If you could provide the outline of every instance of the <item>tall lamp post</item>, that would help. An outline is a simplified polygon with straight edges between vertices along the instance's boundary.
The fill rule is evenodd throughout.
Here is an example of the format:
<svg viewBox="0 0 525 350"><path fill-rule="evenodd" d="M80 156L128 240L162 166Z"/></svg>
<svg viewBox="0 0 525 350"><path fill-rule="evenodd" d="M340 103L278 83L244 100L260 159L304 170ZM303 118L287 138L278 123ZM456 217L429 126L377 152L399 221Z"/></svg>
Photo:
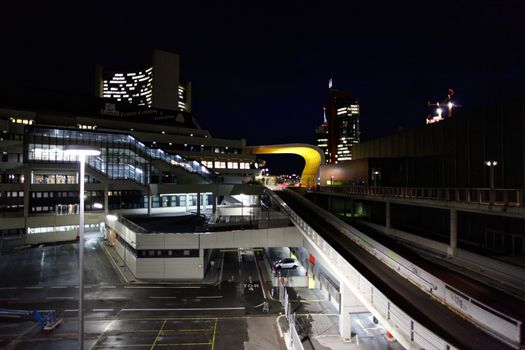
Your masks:
<svg viewBox="0 0 525 350"><path fill-rule="evenodd" d="M73 156L77 156L80 164L80 172L79 181L80 185L79 194L80 205L79 216L79 299L78 304L79 316L79 334L78 338L80 350L84 349L83 343L84 335L83 303L84 295L83 285L84 255L84 202L85 198L84 193L85 163L88 156L97 156L101 154L100 150L92 146L80 145L71 145L65 147L65 153Z"/></svg>

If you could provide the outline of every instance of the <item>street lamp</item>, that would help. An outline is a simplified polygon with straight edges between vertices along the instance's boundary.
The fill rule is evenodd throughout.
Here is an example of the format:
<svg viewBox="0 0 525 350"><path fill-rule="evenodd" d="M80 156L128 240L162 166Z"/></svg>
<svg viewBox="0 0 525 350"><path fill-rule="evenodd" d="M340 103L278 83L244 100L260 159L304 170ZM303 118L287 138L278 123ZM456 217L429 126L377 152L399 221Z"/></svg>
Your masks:
<svg viewBox="0 0 525 350"><path fill-rule="evenodd" d="M489 167L490 169L490 188L491 190L494 189L494 167L498 165L498 161L492 160L488 160L490 161L485 161L485 165Z"/></svg>
<svg viewBox="0 0 525 350"><path fill-rule="evenodd" d="M490 182L489 201L490 203L494 203L495 199L495 195L494 188L495 188L494 181L494 168L498 165L498 161L492 160L491 160L483 162L490 168Z"/></svg>
<svg viewBox="0 0 525 350"><path fill-rule="evenodd" d="M79 309L79 349L83 350L84 321L83 318L83 300L84 298L83 283L84 243L84 189L85 167L86 157L91 156L97 156L101 154L100 150L92 146L80 145L71 145L65 147L65 153L73 156L77 156L80 163L80 172L79 181L80 185L79 196L80 203L79 222L79 303L78 301Z"/></svg>
<svg viewBox="0 0 525 350"><path fill-rule="evenodd" d="M378 182L380 177L380 171L375 169L374 169L372 173L372 175L374 182L374 186L376 187L378 186Z"/></svg>
<svg viewBox="0 0 525 350"><path fill-rule="evenodd" d="M330 187L333 187L333 176L330 176L330 180L331 178L330 183Z"/></svg>

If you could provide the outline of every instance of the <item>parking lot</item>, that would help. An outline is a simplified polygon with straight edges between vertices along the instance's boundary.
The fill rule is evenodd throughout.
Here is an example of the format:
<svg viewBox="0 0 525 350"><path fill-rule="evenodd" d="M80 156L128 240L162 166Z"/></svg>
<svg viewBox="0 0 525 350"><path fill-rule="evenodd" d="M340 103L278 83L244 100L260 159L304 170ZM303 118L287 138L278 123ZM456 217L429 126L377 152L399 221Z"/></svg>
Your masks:
<svg viewBox="0 0 525 350"><path fill-rule="evenodd" d="M183 346L186 349L214 349L218 319L216 318L177 318L155 319L127 319L115 320L110 323L93 346L92 349L122 348L132 347L134 349L153 349L158 348L169 349Z"/></svg>

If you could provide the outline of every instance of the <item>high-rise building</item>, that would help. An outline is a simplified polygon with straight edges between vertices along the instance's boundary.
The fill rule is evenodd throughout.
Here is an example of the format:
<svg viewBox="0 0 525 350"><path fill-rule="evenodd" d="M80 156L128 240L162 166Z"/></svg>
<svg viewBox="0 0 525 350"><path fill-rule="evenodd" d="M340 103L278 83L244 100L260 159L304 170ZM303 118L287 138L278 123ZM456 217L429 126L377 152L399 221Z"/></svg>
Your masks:
<svg viewBox="0 0 525 350"><path fill-rule="evenodd" d="M328 129L326 115L326 110L327 109L323 108L323 123L317 128L316 129L316 145L322 150L325 155L325 159L328 159Z"/></svg>
<svg viewBox="0 0 525 350"><path fill-rule="evenodd" d="M337 163L343 161L347 161L352 159L352 146L360 142L360 133L359 118L360 112L358 100L351 98L345 91L334 88L330 81L327 103L325 109L325 122L316 130L316 134L318 141L318 146L324 150L326 155L326 159L328 163ZM327 139L326 146L322 147L319 140ZM328 137L319 137L324 134Z"/></svg>
<svg viewBox="0 0 525 350"><path fill-rule="evenodd" d="M153 50L151 63L142 69L130 71L118 70L119 71L105 69L102 65L97 65L96 78L96 95L99 97L108 98L118 102L126 102L140 106L176 111L191 112L191 82L182 82L180 78L180 60L179 55L159 50Z"/></svg>

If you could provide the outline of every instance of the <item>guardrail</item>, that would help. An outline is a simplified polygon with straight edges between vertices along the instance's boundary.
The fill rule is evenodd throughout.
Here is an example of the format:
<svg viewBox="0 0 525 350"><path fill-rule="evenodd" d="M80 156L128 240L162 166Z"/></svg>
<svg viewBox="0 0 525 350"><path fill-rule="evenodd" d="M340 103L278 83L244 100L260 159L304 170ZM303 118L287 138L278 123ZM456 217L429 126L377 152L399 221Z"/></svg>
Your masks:
<svg viewBox="0 0 525 350"><path fill-rule="evenodd" d="M521 207L525 206L525 191L521 189L501 189L479 188L429 188L407 187L385 187L363 186L323 186L319 188L323 191L375 197L380 197L401 198L461 202L473 204L488 205L495 205L517 207Z"/></svg>
<svg viewBox="0 0 525 350"><path fill-rule="evenodd" d="M304 204L315 210L323 219L327 220L352 240L402 276L441 302L448 305L467 318L497 337L516 344L520 344L522 335L521 333L522 325L520 321L506 315L470 297L458 292L452 287L430 274L364 234L350 227L332 214L320 209L307 200L301 197ZM413 320L399 309L381 293L343 258L278 196L272 193L273 197L294 222L319 250L323 252L348 279L372 306L378 307L377 311L388 320L392 320L401 333L406 337L427 349L444 349L450 345L427 329ZM439 348L431 344L440 344ZM433 339L429 345L428 339Z"/></svg>

